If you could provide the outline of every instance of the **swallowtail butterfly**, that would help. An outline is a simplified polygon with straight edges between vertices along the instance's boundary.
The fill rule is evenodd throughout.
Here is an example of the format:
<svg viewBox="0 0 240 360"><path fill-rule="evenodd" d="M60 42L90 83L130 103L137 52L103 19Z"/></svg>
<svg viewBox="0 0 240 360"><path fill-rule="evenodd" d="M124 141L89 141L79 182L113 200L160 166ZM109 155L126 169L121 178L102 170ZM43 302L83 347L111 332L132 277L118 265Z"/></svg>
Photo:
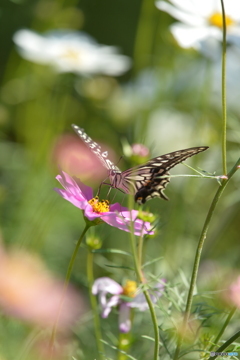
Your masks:
<svg viewBox="0 0 240 360"><path fill-rule="evenodd" d="M110 180L111 187L123 190L126 194L134 194L136 203L142 204L155 197L160 197L166 200L168 200L167 196L162 192L170 181L170 178L162 178L160 177L169 175L169 170L178 164L190 157L208 149L208 146L194 147L176 151L150 159L148 162L142 165L131 168L122 172L119 168L108 159L108 151L102 152L100 145L95 142L87 135L83 129L73 124L72 127L77 134L86 144L91 150L99 158L102 163L109 171L108 175Z"/></svg>

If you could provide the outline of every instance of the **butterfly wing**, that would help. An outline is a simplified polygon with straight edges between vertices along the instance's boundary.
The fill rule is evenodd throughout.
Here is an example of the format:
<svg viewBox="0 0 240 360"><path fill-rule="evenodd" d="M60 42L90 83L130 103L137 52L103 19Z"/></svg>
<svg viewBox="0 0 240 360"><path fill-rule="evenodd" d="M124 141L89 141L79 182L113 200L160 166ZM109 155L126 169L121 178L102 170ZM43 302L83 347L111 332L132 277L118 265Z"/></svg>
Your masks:
<svg viewBox="0 0 240 360"><path fill-rule="evenodd" d="M169 200L163 192L170 180L170 178L163 178L161 177L170 175L168 171L176 165L182 162L188 158L200 152L205 151L209 147L195 147L177 151L156 157L148 161L146 164L129 169L123 172L121 172L119 168L108 159L108 151L102 152L100 145L95 142L86 134L84 130L76 125L72 124L72 128L91 150L99 158L102 163L109 171L109 175L111 186L115 188L121 189L126 193L131 193L135 194L135 201L141 204L155 197L160 197L166 200Z"/></svg>
<svg viewBox="0 0 240 360"><path fill-rule="evenodd" d="M104 166L105 167L109 170L109 175L111 183L113 182L116 173L121 174L121 172L119 168L108 159L108 151L102 152L101 147L98 143L94 142L85 132L84 129L81 128L74 124L71 125L73 129L76 133L85 143L95 155L97 155L100 160Z"/></svg>
<svg viewBox="0 0 240 360"><path fill-rule="evenodd" d="M194 147L192 148L184 149L159 156L150 160L145 164L122 172L121 189L127 188L131 190L127 191L130 193L132 189L135 195L135 201L142 204L151 199L155 197L160 197L166 200L169 200L163 192L170 180L170 178L163 178L161 177L169 175L169 170L178 164L190 157L208 149L208 147Z"/></svg>

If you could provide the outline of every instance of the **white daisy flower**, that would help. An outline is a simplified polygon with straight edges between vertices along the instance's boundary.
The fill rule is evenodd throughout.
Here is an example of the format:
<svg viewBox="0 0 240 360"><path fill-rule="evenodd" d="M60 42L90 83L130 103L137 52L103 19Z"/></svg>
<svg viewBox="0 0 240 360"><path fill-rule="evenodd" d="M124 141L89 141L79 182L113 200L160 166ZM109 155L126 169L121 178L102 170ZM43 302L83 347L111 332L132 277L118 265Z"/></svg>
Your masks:
<svg viewBox="0 0 240 360"><path fill-rule="evenodd" d="M131 60L126 56L118 54L116 47L101 45L97 44L94 39L84 33L80 32L67 31L61 30L50 32L44 35L40 35L30 30L19 30L14 34L13 39L22 57L30 61L37 63L50 65L60 72L69 72L91 74L101 73L108 75L120 75L129 69L131 65Z"/></svg>
<svg viewBox="0 0 240 360"><path fill-rule="evenodd" d="M221 5L220 0L180 0L182 1L174 0L170 0L170 4L164 1L157 1L156 4L157 8L168 13L173 17L181 21L171 25L170 29L173 35L181 47L186 48L192 47L198 50L201 50L202 46L205 41L213 40L213 39L221 41L222 39L222 31L223 23ZM226 21L228 40L231 40L231 36L240 36L240 0L228 0L224 2Z"/></svg>

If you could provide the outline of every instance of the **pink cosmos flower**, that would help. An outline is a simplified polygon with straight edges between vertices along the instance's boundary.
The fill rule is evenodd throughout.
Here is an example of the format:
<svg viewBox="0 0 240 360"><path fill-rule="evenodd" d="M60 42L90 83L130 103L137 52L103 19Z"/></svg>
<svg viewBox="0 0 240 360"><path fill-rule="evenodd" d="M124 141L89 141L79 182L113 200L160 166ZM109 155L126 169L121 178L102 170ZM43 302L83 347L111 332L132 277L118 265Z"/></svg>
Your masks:
<svg viewBox="0 0 240 360"><path fill-rule="evenodd" d="M137 291L136 281L127 281L125 286L123 287L113 280L107 277L97 278L94 283L92 289L92 293L95 295L99 294L99 299L100 305L102 309L102 317L104 318L108 317L112 307L119 306L119 328L120 332L126 333L130 331L131 328L130 311L131 308L137 308L141 311L144 311L148 309L148 305L142 292ZM162 296L164 289L164 284L165 280L162 280L161 283L158 283L154 290L150 294L152 302L156 303L158 299ZM114 295L108 299L107 295L108 294Z"/></svg>
<svg viewBox="0 0 240 360"><path fill-rule="evenodd" d="M73 178L63 171L56 178L65 189L61 189L55 188L54 190L58 193L65 199L70 202L75 206L83 210L84 215L89 221L93 221L97 224L103 221L112 226L125 231L130 232L131 226L131 221L133 221L134 234L139 236L143 234L151 234L155 233L151 229L151 224L142 220L137 219L138 211L134 210L129 211L127 208L121 206L121 204L117 203L110 205L108 201L99 201L98 197L93 198L93 190L89 187L82 183L79 179Z"/></svg>

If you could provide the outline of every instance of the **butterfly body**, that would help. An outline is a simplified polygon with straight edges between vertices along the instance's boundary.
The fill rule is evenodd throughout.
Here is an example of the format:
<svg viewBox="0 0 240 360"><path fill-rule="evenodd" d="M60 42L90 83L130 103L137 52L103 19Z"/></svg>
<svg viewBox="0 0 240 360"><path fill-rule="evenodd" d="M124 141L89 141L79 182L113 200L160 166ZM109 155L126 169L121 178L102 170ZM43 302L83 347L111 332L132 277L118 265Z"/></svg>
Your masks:
<svg viewBox="0 0 240 360"><path fill-rule="evenodd" d="M73 124L72 126L74 130L78 135L99 158L102 163L109 171L108 175L109 177L111 187L123 190L126 194L133 194L137 203L142 204L155 197L160 197L168 201L167 197L163 192L170 180L167 176L169 176L169 170L178 164L190 157L208 149L206 146L198 147L194 147L173 152L150 159L147 163L127 170L122 172L119 168L108 159L108 151L102 152L100 145L95 142L86 134L84 130Z"/></svg>

